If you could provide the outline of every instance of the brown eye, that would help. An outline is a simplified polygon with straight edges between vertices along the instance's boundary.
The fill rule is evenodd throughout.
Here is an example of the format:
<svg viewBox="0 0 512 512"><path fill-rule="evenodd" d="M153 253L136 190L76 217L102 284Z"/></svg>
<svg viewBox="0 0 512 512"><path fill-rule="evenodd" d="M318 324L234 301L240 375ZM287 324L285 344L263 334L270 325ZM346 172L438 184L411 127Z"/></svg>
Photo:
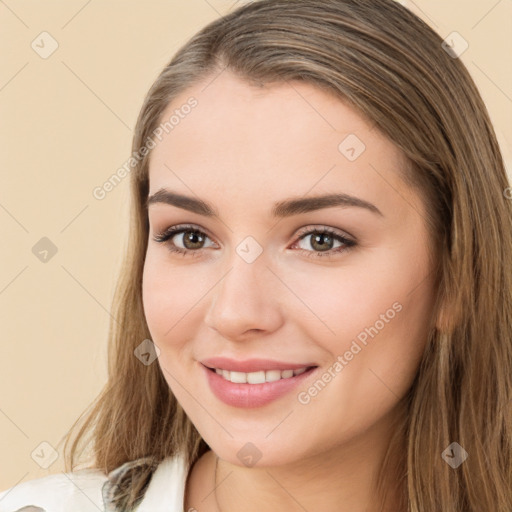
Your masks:
<svg viewBox="0 0 512 512"><path fill-rule="evenodd" d="M205 248L204 242L210 238L203 232L192 226L174 226L153 237L153 239L157 242L165 244L171 252L180 253L184 255L188 253L194 254L199 253L201 249Z"/></svg>
<svg viewBox="0 0 512 512"><path fill-rule="evenodd" d="M324 251L332 249L332 246L334 242L334 238L331 235L323 233L318 233L320 234L315 234L311 235L310 243L311 247L320 251Z"/></svg>
<svg viewBox="0 0 512 512"><path fill-rule="evenodd" d="M311 229L307 232L302 234L296 244L303 250L307 252L307 256L314 257L328 257L334 254L346 251L355 246L356 242L333 230L330 228L325 227L318 229ZM305 241L309 236L309 242ZM334 246L337 242L338 246Z"/></svg>
<svg viewBox="0 0 512 512"><path fill-rule="evenodd" d="M193 230L189 230L187 231L183 231L177 234L183 234L182 243L185 249L189 249L191 250L198 249L202 248L202 245L207 237L202 234L201 232Z"/></svg>

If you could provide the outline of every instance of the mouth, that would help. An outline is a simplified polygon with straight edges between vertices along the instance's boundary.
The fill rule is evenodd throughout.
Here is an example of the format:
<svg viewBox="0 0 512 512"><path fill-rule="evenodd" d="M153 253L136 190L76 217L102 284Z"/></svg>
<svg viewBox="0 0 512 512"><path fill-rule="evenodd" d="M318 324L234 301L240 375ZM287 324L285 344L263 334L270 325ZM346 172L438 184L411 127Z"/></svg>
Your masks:
<svg viewBox="0 0 512 512"><path fill-rule="evenodd" d="M291 395L293 390L299 386L303 385L319 371L319 365L306 365L281 363L267 360L263 366L260 360L252 360L243 362L230 360L226 365L226 359L217 358L214 366L206 366L204 362L200 364L211 392L223 403L236 408L255 408L264 406L278 399ZM242 365L246 370L255 370L246 372L238 371ZM221 366L236 367L237 370L223 368Z"/></svg>
<svg viewBox="0 0 512 512"><path fill-rule="evenodd" d="M227 381L237 384L262 384L291 378L310 371L318 367L314 365L310 366L305 366L295 369L276 369L262 370L250 372L232 371L221 368L211 367L204 365L209 371L215 373Z"/></svg>

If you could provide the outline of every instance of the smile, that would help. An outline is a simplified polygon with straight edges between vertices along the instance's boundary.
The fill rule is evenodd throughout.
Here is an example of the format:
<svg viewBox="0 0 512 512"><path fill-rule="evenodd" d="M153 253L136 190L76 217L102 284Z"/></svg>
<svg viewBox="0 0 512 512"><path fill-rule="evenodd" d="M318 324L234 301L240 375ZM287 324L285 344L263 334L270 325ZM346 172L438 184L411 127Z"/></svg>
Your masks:
<svg viewBox="0 0 512 512"><path fill-rule="evenodd" d="M319 366L306 366L298 368L281 370L277 369L244 372L206 366L199 364L206 378L207 385L214 396L225 404L239 408L248 408L261 407L286 396L294 396L290 393L307 379L312 378L319 370Z"/></svg>
<svg viewBox="0 0 512 512"><path fill-rule="evenodd" d="M295 370L264 370L246 373L247 372L232 371L216 368L210 369L215 372L226 380L235 383L261 384L267 382L274 382L283 379L287 379L301 374L308 370L310 367L305 367Z"/></svg>

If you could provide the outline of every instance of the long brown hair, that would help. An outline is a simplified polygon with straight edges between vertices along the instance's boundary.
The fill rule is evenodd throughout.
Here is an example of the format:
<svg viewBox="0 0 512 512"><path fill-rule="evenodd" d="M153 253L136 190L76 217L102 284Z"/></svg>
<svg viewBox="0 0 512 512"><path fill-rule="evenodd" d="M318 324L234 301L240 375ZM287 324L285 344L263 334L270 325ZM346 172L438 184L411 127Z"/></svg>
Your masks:
<svg viewBox="0 0 512 512"><path fill-rule="evenodd" d="M170 102L193 84L228 69L250 83L264 84L303 80L333 93L353 107L405 153L409 165L402 178L421 193L428 207L428 225L437 266L437 299L434 313L440 321L430 335L416 378L404 402L404 414L383 464L381 475L392 475L402 486L404 512L511 512L512 500L512 208L505 192L509 185L497 140L482 98L462 61L443 49L441 37L413 13L391 0L261 0L246 5L207 25L178 51L149 90L137 121L132 150L138 154L151 138ZM93 466L107 473L126 462L148 457L157 462L181 452L190 466L209 448L169 389L158 364L144 365L133 355L136 347L150 336L143 310L141 284L148 233L147 209L149 151L131 171L131 223L127 252L114 296L109 337L109 378L76 436L65 464L71 471L86 447L92 448ZM153 466L134 474L121 506L130 507L144 494ZM455 441L469 454L458 468L449 467L441 454ZM405 446L403 457L394 458L399 446ZM79 419L66 439L66 450Z"/></svg>

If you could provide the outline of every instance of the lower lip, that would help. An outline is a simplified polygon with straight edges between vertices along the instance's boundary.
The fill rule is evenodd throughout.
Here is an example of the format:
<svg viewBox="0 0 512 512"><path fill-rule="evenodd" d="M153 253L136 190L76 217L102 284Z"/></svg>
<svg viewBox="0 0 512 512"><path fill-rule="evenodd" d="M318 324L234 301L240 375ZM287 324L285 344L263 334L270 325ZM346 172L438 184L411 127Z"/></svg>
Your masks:
<svg viewBox="0 0 512 512"><path fill-rule="evenodd" d="M210 388L217 398L228 405L236 407L247 408L259 407L267 404L290 392L319 368L317 367L311 368L299 375L277 381L258 384L238 383L233 383L225 379L213 371L201 364L201 366L206 374Z"/></svg>

